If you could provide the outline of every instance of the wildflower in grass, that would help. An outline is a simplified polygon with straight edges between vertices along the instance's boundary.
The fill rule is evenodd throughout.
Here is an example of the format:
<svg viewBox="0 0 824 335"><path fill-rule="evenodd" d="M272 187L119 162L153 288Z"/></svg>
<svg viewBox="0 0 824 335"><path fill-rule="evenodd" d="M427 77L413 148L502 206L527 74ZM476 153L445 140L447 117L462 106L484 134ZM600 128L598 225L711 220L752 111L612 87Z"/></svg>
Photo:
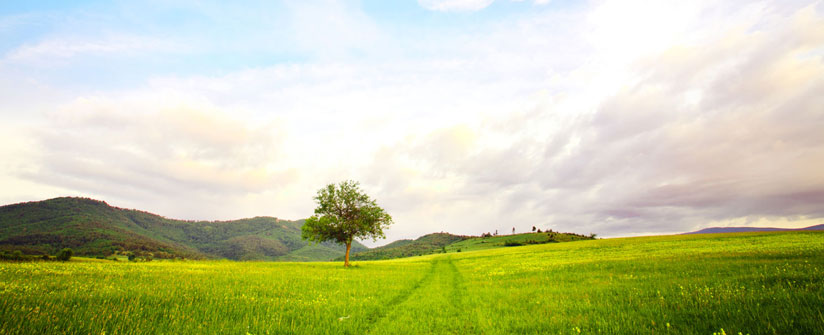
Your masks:
<svg viewBox="0 0 824 335"><path fill-rule="evenodd" d="M724 329L722 327L719 332L714 332L713 335L726 335L726 333Z"/></svg>

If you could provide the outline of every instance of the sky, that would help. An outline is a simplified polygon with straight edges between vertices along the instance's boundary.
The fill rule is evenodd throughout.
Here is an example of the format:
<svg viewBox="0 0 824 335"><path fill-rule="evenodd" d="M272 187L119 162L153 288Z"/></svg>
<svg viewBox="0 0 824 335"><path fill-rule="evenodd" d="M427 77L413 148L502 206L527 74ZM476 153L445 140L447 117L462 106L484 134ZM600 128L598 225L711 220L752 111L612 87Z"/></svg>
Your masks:
<svg viewBox="0 0 824 335"><path fill-rule="evenodd" d="M9 1L0 3L0 205L65 196L85 196L178 219L227 220L261 215L297 220L313 215L315 193L326 184L353 179L395 219L384 240L365 242L372 246L440 231L469 235L541 228L611 237L678 233L713 226L758 226L801 227L824 223L824 5L823 1L457 0L383 1Z"/></svg>

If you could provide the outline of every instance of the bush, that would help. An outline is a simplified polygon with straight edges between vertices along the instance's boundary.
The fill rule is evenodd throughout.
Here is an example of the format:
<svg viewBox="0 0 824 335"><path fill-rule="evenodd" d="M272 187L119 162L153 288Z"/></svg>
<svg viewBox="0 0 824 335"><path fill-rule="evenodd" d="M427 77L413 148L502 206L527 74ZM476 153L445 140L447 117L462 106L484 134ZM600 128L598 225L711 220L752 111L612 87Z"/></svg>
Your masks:
<svg viewBox="0 0 824 335"><path fill-rule="evenodd" d="M56 255L56 259L62 261L66 261L70 260L73 255L73 251L69 248L64 248Z"/></svg>
<svg viewBox="0 0 824 335"><path fill-rule="evenodd" d="M21 250L14 250L11 257L14 260L24 260L25 257Z"/></svg>
<svg viewBox="0 0 824 335"><path fill-rule="evenodd" d="M520 246L524 245L523 243L515 241L506 241L504 244L504 246Z"/></svg>

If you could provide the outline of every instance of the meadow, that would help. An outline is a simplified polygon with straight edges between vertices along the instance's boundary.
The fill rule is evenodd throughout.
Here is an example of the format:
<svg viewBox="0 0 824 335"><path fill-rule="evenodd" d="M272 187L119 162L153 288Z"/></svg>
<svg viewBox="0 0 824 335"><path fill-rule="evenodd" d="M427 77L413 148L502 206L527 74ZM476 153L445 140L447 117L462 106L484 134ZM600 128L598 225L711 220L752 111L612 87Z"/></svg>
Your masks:
<svg viewBox="0 0 824 335"><path fill-rule="evenodd" d="M82 259L65 262L0 263L0 334L413 334L740 334L824 334L824 232L777 232L644 237L579 241L446 253L384 261L360 261L347 270L340 262L293 263L212 261L158 261L137 263Z"/></svg>

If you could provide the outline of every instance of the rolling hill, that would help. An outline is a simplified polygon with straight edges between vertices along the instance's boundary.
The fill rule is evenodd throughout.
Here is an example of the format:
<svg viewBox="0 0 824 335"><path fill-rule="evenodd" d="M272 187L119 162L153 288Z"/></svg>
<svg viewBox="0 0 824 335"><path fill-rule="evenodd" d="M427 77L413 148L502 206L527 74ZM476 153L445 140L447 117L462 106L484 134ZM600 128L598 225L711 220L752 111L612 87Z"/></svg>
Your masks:
<svg viewBox="0 0 824 335"><path fill-rule="evenodd" d="M301 239L300 232L303 220L292 221L269 217L259 217L229 221L187 221L170 219L143 211L113 207L102 201L84 198L63 197L43 201L14 204L0 207L0 251L20 250L27 254L54 254L62 248L72 248L77 256L106 256L116 253L131 252L137 254L152 254L156 258L173 258L259 260L311 261L333 259L344 254L344 247L333 243L311 244ZM352 247L354 252L367 250L362 244L355 242Z"/></svg>
<svg viewBox="0 0 824 335"><path fill-rule="evenodd" d="M824 224L821 224L808 227L792 229L793 228L785 228L763 227L713 227L702 229L697 231L684 233L685 234L699 234L722 233L748 232L771 231L801 231L820 230L824 230Z"/></svg>
<svg viewBox="0 0 824 335"><path fill-rule="evenodd" d="M430 254L440 251L448 245L471 237L454 235L447 233L433 233L422 236L417 239L413 240L406 239L395 241L389 244L350 255L350 259L355 260L372 260L389 259L407 257Z"/></svg>
<svg viewBox="0 0 824 335"><path fill-rule="evenodd" d="M550 231L538 233L527 233L508 235L501 235L485 237L472 237L449 245L445 248L447 252L461 252L515 246L552 243L577 241L582 240L592 240L596 237L572 233L563 233Z"/></svg>
<svg viewBox="0 0 824 335"><path fill-rule="evenodd" d="M386 245L357 253L350 257L354 260L375 260L399 258L440 253L459 252L535 244L540 244L594 239L594 237L571 233L562 233L549 231L540 233L528 233L509 235L500 235L484 237L456 235L441 232L426 235L414 240L405 239L396 241Z"/></svg>

